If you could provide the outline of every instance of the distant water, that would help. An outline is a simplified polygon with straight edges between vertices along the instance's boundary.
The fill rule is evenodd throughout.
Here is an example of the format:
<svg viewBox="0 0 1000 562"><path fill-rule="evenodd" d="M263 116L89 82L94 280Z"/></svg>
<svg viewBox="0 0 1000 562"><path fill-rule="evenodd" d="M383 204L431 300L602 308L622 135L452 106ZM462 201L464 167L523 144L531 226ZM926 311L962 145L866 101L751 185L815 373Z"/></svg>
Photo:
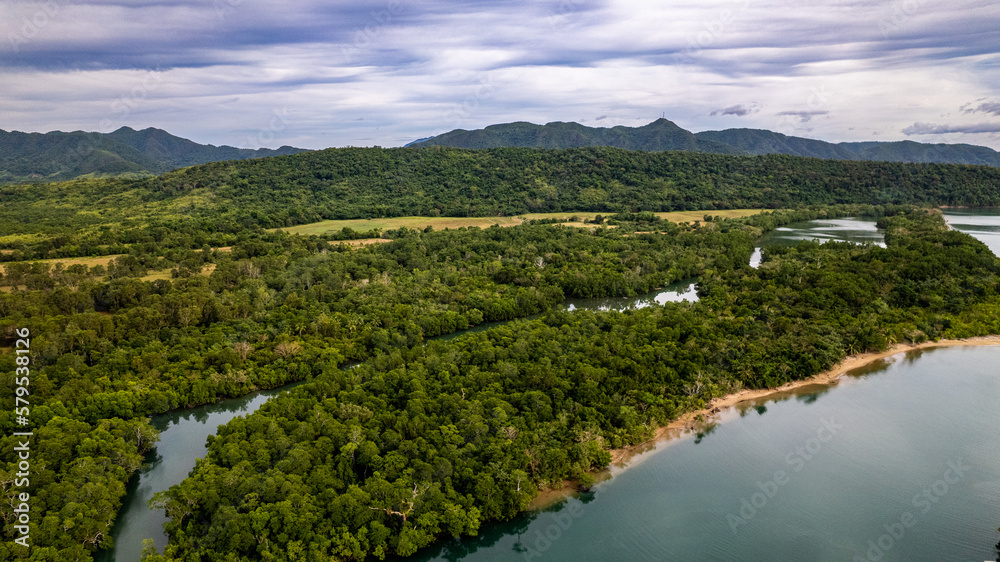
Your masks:
<svg viewBox="0 0 1000 562"><path fill-rule="evenodd" d="M131 479L127 487L122 509L112 531L116 546L97 555L96 562L137 562L140 557L143 538L152 538L161 553L168 542L162 526L167 520L162 510L152 510L146 505L153 494L181 482L195 465L196 459L207 455L206 440L208 436L216 433L218 427L238 416L247 415L255 411L272 396L282 393L302 382L298 382L278 388L195 408L152 417L152 423L161 433L161 439L147 459L148 465L141 469L139 475ZM623 310L673 302L698 300L694 280L688 279L640 296L602 299L569 299L565 305L568 310ZM433 338L437 340L448 340L468 333L481 331L510 322L483 323L471 329Z"/></svg>
<svg viewBox="0 0 1000 562"><path fill-rule="evenodd" d="M996 256L1000 256L1000 209L946 209L943 215L949 226L957 230L970 234L986 244Z"/></svg>
<svg viewBox="0 0 1000 562"><path fill-rule="evenodd" d="M592 299L567 299L565 303L567 310L571 311L579 309L608 311L612 310L619 311L630 309L638 309L656 305L662 305L668 302L695 302L699 300L696 291L696 283L692 278L672 284L647 294L636 297L619 297Z"/></svg>
<svg viewBox="0 0 1000 562"><path fill-rule="evenodd" d="M856 372L834 387L814 386L722 413L722 422L697 437L680 438L632 460L632 467L595 486L593 491L502 524L483 526L478 537L461 538L427 550L414 560L518 561L662 560L841 561L861 560L974 561L995 560L1000 520L1000 381L1000 347L965 347L919 351L897 356Z"/></svg>
<svg viewBox="0 0 1000 562"><path fill-rule="evenodd" d="M859 244L872 243L884 246L884 238L881 232L877 229L875 221L867 219L848 218L838 219L820 219L797 222L775 229L762 237L750 260L750 265L755 268L759 267L762 259L762 248L771 245L779 245L790 246L805 240L816 240L820 242L835 241L845 241Z"/></svg>

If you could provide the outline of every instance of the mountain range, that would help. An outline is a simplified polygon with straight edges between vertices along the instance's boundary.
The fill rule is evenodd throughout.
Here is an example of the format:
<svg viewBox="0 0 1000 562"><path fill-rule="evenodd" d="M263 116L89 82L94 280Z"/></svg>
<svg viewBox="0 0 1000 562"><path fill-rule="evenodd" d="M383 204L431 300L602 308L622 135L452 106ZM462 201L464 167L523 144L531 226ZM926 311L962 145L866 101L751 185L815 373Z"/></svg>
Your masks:
<svg viewBox="0 0 1000 562"><path fill-rule="evenodd" d="M647 125L638 127L619 126L608 128L594 128L576 123L556 122L540 125L524 122L494 125L471 131L459 129L408 144L413 147L444 146L473 149L507 147L523 147L557 149L590 146L609 146L631 150L654 151L681 150L712 153L744 155L784 154L825 159L922 163L949 163L1000 166L1000 153L986 147L964 144L928 144L909 141L887 142L850 142L832 143L819 140L790 136L766 130L740 128L692 133L665 119L658 119Z"/></svg>
<svg viewBox="0 0 1000 562"><path fill-rule="evenodd" d="M226 146L202 145L155 128L136 130L126 126L109 133L102 133L78 131L70 132L29 133L0 131L0 184L10 183L66 180L81 177L160 174L177 168L218 161L243 159L299 153L304 150L287 146L276 149L244 149Z"/></svg>

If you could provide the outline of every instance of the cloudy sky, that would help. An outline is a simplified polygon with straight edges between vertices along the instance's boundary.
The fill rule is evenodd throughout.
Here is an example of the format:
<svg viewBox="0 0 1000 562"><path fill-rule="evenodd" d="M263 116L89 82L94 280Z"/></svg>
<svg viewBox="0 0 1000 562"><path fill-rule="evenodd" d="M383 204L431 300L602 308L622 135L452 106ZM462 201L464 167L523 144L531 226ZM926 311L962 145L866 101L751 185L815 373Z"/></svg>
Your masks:
<svg viewBox="0 0 1000 562"><path fill-rule="evenodd" d="M523 1L382 0L342 2L307 0L3 0L0 4L0 129L38 132L158 127L198 142L250 147L394 146L456 128L473 129L496 123L574 121L592 126L641 125L663 116L692 131L750 127L833 141L902 140L981 144L1000 150L1000 4L967 0L547 0Z"/></svg>

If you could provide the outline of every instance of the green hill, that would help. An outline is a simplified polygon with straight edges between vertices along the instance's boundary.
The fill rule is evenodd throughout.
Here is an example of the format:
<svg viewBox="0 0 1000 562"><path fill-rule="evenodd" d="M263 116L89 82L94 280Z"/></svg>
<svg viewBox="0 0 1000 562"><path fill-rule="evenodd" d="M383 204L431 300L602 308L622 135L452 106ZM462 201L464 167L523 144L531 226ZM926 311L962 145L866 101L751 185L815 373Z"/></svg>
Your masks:
<svg viewBox="0 0 1000 562"><path fill-rule="evenodd" d="M826 159L923 163L944 163L1000 166L1000 153L986 147L963 144L924 144L911 141L834 143L786 135L766 130L750 129L733 129L692 133L665 119L659 119L647 125L639 127L592 128L576 123L557 122L540 125L523 122L495 125L472 131L460 129L408 144L412 147L443 146L472 149L509 147L550 148L560 149L593 146L606 146L631 150L652 151L679 150L719 154L744 155L782 154Z"/></svg>
<svg viewBox="0 0 1000 562"><path fill-rule="evenodd" d="M649 152L600 147L553 150L502 148L475 150L433 147L427 149L336 148L278 157L208 163L142 179L107 178L35 185L0 186L0 236L30 233L74 233L107 225L117 233L129 228L189 221L216 232L237 232L252 227L277 228L328 220L408 216L514 216L524 213L589 211L593 212L707 210L743 208L786 208L804 205L868 204L927 204L981 206L1000 206L1000 169L983 166L825 160L782 155L736 156L677 151Z"/></svg>
<svg viewBox="0 0 1000 562"><path fill-rule="evenodd" d="M776 153L829 159L923 163L949 163L983 165L1000 167L1000 154L990 148L966 144L928 144L909 141L887 142L852 142L834 143L785 135L766 130L746 129L730 129L719 131L706 131L694 135L700 140L726 144L748 154L760 155Z"/></svg>
<svg viewBox="0 0 1000 562"><path fill-rule="evenodd" d="M139 131L123 127L108 134L79 131L71 132L29 133L0 131L0 183L59 181L77 178L127 175L138 176L159 174L176 168L224 160L255 158L301 152L303 150L285 146L278 149L242 149L226 146L202 145L170 134L160 129L150 128Z"/></svg>
<svg viewBox="0 0 1000 562"><path fill-rule="evenodd" d="M559 149L589 146L606 146L631 150L656 151L680 150L724 154L742 154L740 150L709 140L702 140L667 119L659 119L645 126L633 128L621 126L609 128L594 128L575 123L556 122L540 125L523 122L488 126L484 129L471 131L457 130L408 145L413 147L442 146L475 149L513 147Z"/></svg>

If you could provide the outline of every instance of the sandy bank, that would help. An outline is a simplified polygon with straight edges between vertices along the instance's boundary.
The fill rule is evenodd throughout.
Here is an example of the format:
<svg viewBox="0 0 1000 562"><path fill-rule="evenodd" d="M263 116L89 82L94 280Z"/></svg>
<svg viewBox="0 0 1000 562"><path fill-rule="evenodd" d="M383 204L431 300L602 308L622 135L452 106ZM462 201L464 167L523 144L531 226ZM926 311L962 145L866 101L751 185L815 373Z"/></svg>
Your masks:
<svg viewBox="0 0 1000 562"><path fill-rule="evenodd" d="M858 354L847 357L833 368L808 378L791 382L779 387L763 389L749 389L711 400L705 408L684 414L667 425L657 429L652 439L638 445L612 450L611 471L604 471L597 480L603 480L627 468L634 457L652 450L663 443L694 432L706 425L705 421L715 418L726 410L744 402L761 400L778 394L813 385L835 385L840 377L846 373L894 355L914 350L939 347L1000 345L1000 334L956 340L945 339L917 344L896 344L884 352ZM565 482L562 487L543 491L532 502L528 509L542 508L572 494L575 490L573 482Z"/></svg>

